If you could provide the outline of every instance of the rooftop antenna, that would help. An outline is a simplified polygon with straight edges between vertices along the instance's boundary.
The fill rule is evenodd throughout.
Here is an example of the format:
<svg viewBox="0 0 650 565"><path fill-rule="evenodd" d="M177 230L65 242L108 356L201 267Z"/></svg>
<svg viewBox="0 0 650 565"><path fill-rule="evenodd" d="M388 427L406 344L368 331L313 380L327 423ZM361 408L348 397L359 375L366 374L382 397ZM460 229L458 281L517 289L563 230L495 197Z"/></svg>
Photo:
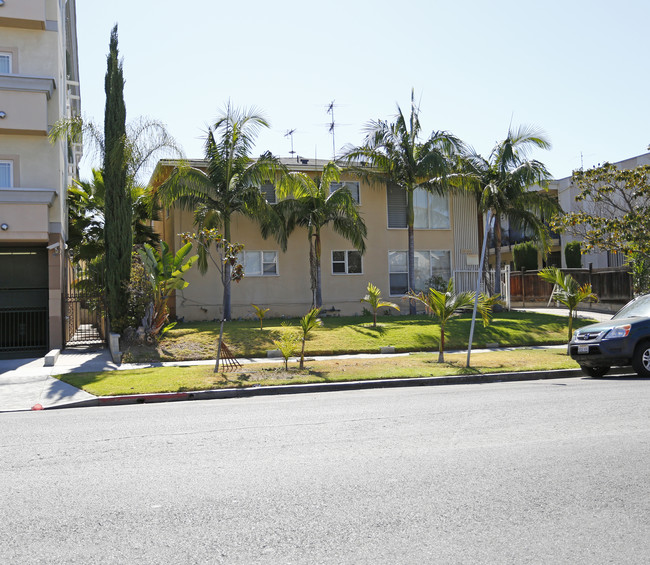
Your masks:
<svg viewBox="0 0 650 565"><path fill-rule="evenodd" d="M332 136L333 151L332 158L334 159L336 155L335 140L335 122L334 113L335 101L333 100L328 106L327 113L331 115L331 121L329 125L329 132Z"/></svg>
<svg viewBox="0 0 650 565"><path fill-rule="evenodd" d="M294 150L293 139L293 135L296 131L294 127L294 129L289 130L285 133L284 137L290 137L291 142L291 146L290 155L292 156L296 153Z"/></svg>

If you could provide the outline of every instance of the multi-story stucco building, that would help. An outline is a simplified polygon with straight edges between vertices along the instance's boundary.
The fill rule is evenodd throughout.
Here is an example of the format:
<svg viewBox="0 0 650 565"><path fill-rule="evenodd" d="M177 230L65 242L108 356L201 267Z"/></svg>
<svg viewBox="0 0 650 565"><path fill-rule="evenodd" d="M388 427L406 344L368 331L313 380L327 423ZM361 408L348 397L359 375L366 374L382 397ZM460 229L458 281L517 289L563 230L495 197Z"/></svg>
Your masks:
<svg viewBox="0 0 650 565"><path fill-rule="evenodd" d="M63 346L63 293L65 277L65 246L67 226L66 189L77 170L82 148L62 141L51 144L48 136L52 127L59 119L80 114L80 96L77 49L75 0L5 0L0 3L0 356L37 356L50 349Z"/></svg>
<svg viewBox="0 0 650 565"><path fill-rule="evenodd" d="M360 205L360 211L368 230L365 254L360 255L349 242L326 226L322 233L322 287L323 309L334 309L344 315L361 313L364 305L360 302L370 281L379 287L383 297L400 303L403 312L408 312L408 304L400 299L407 292L407 247L406 200L404 191L384 185L370 185L348 174L343 174L342 180ZM303 316L310 307L312 298L309 274L309 246L306 229L297 228L289 238L287 250L283 252L273 238L262 239L257 223L240 214L234 214L231 226L233 243L243 243L244 250L240 257L246 274L242 281L232 285L232 316L237 317L253 317L252 303L271 308L269 315ZM455 275L457 288L475 289L478 260L478 238L476 202L472 197L465 195L440 196L419 189L415 194L415 265L416 285L423 289L434 276L445 282ZM195 267L184 276L190 285L177 293L172 308L175 315L186 320L211 320L221 317L222 292L218 273L212 268L203 276ZM195 231L192 212L174 208L167 211L158 228L163 238L175 251L182 243L178 234ZM290 170L303 172L311 176L318 176L326 162L309 159L288 159L284 162ZM158 184L170 173L176 163L172 161L161 161L152 177ZM273 187L269 185L261 188L268 201L273 202L275 198ZM190 161L191 166L201 169L206 167L205 161Z"/></svg>
<svg viewBox="0 0 650 565"><path fill-rule="evenodd" d="M577 202L576 198L581 191L572 183L572 177L570 176L552 182L551 187L557 191L559 203L565 212L573 212L584 211L588 213L597 213L588 201L584 202ZM583 267L590 265L594 268L599 269L621 267L625 259L622 253L618 253L614 251L593 251L582 256ZM618 169L627 170L650 164L650 153L645 153L625 160L613 163ZM564 233L561 240L562 250L567 242L581 239L578 234ZM621 202L621 208L625 209L625 203ZM563 266L567 265L563 256Z"/></svg>

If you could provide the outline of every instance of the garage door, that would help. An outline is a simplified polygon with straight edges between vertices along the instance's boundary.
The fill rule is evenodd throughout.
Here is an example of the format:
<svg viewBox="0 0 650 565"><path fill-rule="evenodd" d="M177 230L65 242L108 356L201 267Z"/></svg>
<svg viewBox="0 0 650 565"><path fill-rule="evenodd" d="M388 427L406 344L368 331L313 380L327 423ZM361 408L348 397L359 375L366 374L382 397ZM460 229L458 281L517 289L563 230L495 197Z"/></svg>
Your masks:
<svg viewBox="0 0 650 565"><path fill-rule="evenodd" d="M43 248L17 247L0 247L0 358L40 357L46 354L49 340L48 331L48 265L47 250Z"/></svg>

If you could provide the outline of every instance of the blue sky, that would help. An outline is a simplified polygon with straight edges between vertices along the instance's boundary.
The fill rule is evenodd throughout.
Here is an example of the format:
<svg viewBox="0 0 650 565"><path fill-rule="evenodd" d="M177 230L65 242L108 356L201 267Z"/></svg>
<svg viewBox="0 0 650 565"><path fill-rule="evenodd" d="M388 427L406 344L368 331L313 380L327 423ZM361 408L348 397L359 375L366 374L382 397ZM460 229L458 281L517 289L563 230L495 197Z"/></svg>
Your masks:
<svg viewBox="0 0 650 565"><path fill-rule="evenodd" d="M227 103L260 109L272 124L259 138L255 154L268 150L287 157L292 146L285 132L294 128L294 149L304 157L330 158L333 152L327 107L334 100L336 149L347 143L361 143L363 125L370 119L391 118L398 104L407 112L412 87L420 103L423 131L449 130L487 157L494 143L504 137L510 123L538 126L546 132L554 147L533 155L545 163L556 178L567 176L576 168L617 161L646 152L650 137L647 23L650 19L650 3L645 0L567 0L563 1L395 0L264 1L164 0L115 0L111 2L77 1L78 34L83 114L101 123L103 119L105 61L111 27L118 22L120 51L124 61L125 91L128 119L144 115L164 121L190 158L203 157L203 133ZM93 163L86 158L82 175Z"/></svg>

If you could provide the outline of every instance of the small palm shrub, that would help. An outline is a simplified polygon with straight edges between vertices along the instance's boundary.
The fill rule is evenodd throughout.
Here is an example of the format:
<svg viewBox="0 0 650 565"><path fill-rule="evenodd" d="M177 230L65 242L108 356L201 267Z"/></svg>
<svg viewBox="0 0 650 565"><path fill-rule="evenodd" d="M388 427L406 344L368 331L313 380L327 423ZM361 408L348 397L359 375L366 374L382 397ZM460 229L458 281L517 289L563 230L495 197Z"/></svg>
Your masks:
<svg viewBox="0 0 650 565"><path fill-rule="evenodd" d="M367 294L360 301L369 304L372 311L373 319L373 328L376 328L377 324L376 325L377 312L379 309L384 307L396 309L398 311L400 310L399 306L391 302L385 301L381 299L381 293L380 289L371 283L368 283L367 290Z"/></svg>

